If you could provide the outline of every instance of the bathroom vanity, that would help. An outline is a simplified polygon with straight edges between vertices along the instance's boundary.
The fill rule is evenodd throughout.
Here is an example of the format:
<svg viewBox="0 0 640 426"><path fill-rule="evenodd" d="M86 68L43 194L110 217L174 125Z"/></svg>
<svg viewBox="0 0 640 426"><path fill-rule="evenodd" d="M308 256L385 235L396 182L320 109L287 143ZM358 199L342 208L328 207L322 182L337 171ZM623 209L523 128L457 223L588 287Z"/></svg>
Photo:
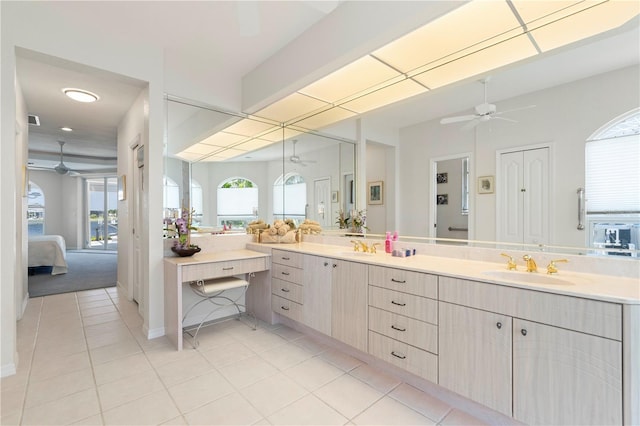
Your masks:
<svg viewBox="0 0 640 426"><path fill-rule="evenodd" d="M379 359L528 424L640 424L640 284L637 279L566 271L548 276L542 267L540 272L508 271L507 264L422 255L400 258L381 253L353 252L342 246L308 243L273 245L271 273L271 305L274 312Z"/></svg>

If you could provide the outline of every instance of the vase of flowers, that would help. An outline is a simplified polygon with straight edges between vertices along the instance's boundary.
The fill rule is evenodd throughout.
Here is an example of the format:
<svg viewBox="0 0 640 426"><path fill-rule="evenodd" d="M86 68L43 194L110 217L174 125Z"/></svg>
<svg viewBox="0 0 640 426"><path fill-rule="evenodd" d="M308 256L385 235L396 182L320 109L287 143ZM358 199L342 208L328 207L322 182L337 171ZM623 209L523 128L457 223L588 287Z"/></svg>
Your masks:
<svg viewBox="0 0 640 426"><path fill-rule="evenodd" d="M336 223L338 224L340 229L344 229L348 228L348 226L350 219L349 217L346 217L344 212L341 208L338 212L338 215L336 219Z"/></svg>
<svg viewBox="0 0 640 426"><path fill-rule="evenodd" d="M197 228L192 226L192 218L194 211L183 207L181 210L181 215L173 221L168 220L168 226L172 226L177 239L175 240L171 250L180 257L191 256L201 251L200 247L194 244L191 244L191 230L197 230Z"/></svg>
<svg viewBox="0 0 640 426"><path fill-rule="evenodd" d="M362 234L366 230L368 230L366 223L366 210L351 210L351 231L354 233L358 233Z"/></svg>

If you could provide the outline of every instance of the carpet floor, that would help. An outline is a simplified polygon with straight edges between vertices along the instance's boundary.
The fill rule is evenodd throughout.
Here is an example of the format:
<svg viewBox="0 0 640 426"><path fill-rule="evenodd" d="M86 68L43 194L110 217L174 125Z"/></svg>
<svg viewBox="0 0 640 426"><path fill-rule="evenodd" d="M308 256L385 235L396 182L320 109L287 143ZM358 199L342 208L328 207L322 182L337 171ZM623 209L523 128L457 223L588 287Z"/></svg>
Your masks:
<svg viewBox="0 0 640 426"><path fill-rule="evenodd" d="M117 281L117 253L107 253L87 251L67 251L66 256L69 271L65 274L54 275L43 273L28 276L29 297L35 297L100 288L115 286Z"/></svg>

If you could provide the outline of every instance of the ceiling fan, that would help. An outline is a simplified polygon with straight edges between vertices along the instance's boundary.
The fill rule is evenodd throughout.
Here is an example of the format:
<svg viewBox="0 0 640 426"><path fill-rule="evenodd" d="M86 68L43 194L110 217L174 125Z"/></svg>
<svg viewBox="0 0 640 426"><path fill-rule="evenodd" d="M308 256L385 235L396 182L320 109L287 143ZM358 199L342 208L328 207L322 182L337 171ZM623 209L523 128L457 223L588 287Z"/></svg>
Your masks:
<svg viewBox="0 0 640 426"><path fill-rule="evenodd" d="M487 102L487 87L490 77L488 77L480 81L484 86L484 103L475 106L475 114L447 117L441 119L440 124L448 124L460 122L469 122L461 128L465 130L471 129L481 123L496 119L516 123L518 121L504 117L500 115L507 113L535 107L535 105L531 105L498 112L495 104L491 104Z"/></svg>
<svg viewBox="0 0 640 426"><path fill-rule="evenodd" d="M67 166L64 163L63 145L64 145L66 141L58 140L60 147L60 162L56 166L52 168L44 167L30 166L31 169L38 170L52 170L61 175L66 175L70 173L76 173Z"/></svg>
<svg viewBox="0 0 640 426"><path fill-rule="evenodd" d="M295 150L296 144L299 141L295 140L292 140L293 146L293 154L289 157L289 161L295 164L299 164L306 167L307 163L314 163L317 161L309 160L304 160L304 161L297 155Z"/></svg>

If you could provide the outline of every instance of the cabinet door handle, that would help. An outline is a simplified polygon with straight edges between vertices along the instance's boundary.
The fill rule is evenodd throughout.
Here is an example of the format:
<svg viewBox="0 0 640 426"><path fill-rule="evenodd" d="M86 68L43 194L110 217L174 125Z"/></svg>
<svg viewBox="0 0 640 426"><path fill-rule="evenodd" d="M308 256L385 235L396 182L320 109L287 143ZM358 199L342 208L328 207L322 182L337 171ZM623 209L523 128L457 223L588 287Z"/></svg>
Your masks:
<svg viewBox="0 0 640 426"><path fill-rule="evenodd" d="M391 355L400 359L406 359L406 356L404 355L399 354L394 351L391 351Z"/></svg>
<svg viewBox="0 0 640 426"><path fill-rule="evenodd" d="M334 263L332 266L334 267L332 268L336 268L338 265Z"/></svg>
<svg viewBox="0 0 640 426"><path fill-rule="evenodd" d="M521 329L521 334L524 336L528 335L527 334L527 330L525 329Z"/></svg>
<svg viewBox="0 0 640 426"><path fill-rule="evenodd" d="M406 306L406 303L397 302L393 300L392 299L391 303L398 306Z"/></svg>
<svg viewBox="0 0 640 426"><path fill-rule="evenodd" d="M396 327L398 326L392 325L391 324L391 328L395 330L403 332L406 331L406 328Z"/></svg>
<svg viewBox="0 0 640 426"><path fill-rule="evenodd" d="M286 293L290 292L290 290L285 288L281 288L281 291Z"/></svg>
<svg viewBox="0 0 640 426"><path fill-rule="evenodd" d="M394 278L391 278L391 281L397 283L406 283L406 280L398 280Z"/></svg>
<svg viewBox="0 0 640 426"><path fill-rule="evenodd" d="M221 268L226 271L227 270L232 270L234 269L233 265L232 267L227 267Z"/></svg>
<svg viewBox="0 0 640 426"><path fill-rule="evenodd" d="M329 263L328 262L324 262L324 265L325 267L329 265Z"/></svg>
<svg viewBox="0 0 640 426"><path fill-rule="evenodd" d="M281 306L281 309L287 311L289 310L289 307L283 306Z"/></svg>
<svg viewBox="0 0 640 426"><path fill-rule="evenodd" d="M287 276L291 274L287 272L281 272L281 274Z"/></svg>
<svg viewBox="0 0 640 426"><path fill-rule="evenodd" d="M502 328L502 324L501 322L497 322L496 325L497 328L500 329Z"/></svg>
<svg viewBox="0 0 640 426"><path fill-rule="evenodd" d="M287 261L291 259L288 257L281 257L282 260L286 260Z"/></svg>

